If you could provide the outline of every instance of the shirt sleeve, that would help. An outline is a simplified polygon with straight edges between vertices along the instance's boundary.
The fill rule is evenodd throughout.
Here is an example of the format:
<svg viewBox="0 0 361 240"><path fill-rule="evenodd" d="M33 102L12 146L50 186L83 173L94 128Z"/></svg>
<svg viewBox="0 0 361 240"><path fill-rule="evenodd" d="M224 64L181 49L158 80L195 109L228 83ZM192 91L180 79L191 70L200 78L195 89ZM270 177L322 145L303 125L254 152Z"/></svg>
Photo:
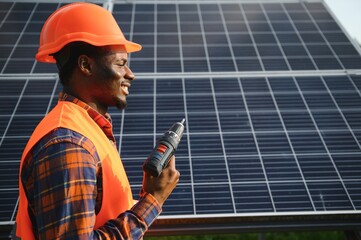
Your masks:
<svg viewBox="0 0 361 240"><path fill-rule="evenodd" d="M29 203L29 213L35 232L39 239L52 239L56 238L65 239L141 239L148 228L160 213L161 209L155 198L149 194L142 197L132 209L120 214L117 219L110 220L104 225L96 230L93 229L96 217L97 185L97 167L98 161L94 146L84 137L75 138L73 132L71 137L57 137L46 142L39 142L34 148L38 150L32 152L27 160L31 164L24 165L22 177Z"/></svg>
<svg viewBox="0 0 361 240"><path fill-rule="evenodd" d="M131 210L124 213L120 214L118 218L113 220L108 221L106 224L95 231L94 239L142 239L143 236L148 228L156 218L160 214L161 210L157 201L151 194L147 194L141 198L138 203L133 206Z"/></svg>

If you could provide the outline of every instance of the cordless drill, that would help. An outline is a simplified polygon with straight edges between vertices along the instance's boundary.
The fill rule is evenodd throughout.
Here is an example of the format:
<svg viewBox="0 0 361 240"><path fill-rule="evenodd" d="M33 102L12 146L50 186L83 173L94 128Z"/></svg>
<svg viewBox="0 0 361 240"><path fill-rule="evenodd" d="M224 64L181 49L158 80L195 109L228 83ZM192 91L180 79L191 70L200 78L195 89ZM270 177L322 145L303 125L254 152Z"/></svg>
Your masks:
<svg viewBox="0 0 361 240"><path fill-rule="evenodd" d="M143 170L155 177L158 177L161 173L163 169L167 166L169 161L175 150L176 150L181 139L184 131L184 126L185 118L181 122L177 122L173 124L171 128L161 136L161 137L157 142L154 148L146 160L143 165Z"/></svg>

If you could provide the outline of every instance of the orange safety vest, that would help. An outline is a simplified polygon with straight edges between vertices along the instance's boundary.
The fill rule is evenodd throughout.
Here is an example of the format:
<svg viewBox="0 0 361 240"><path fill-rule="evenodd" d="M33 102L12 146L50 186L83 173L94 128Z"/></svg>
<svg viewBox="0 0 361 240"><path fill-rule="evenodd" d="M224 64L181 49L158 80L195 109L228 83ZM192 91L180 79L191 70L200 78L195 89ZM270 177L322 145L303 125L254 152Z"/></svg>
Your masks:
<svg viewBox="0 0 361 240"><path fill-rule="evenodd" d="M19 203L19 207L16 219L16 235L22 239L34 239L34 234L32 230L32 224L28 214L28 201L21 180L21 171L24 159L35 144L49 132L57 128L66 128L79 133L92 141L100 157L102 166L103 188L102 204L100 212L96 216L94 230L105 224L108 220L116 218L119 214L128 210L133 206L134 202L132 196L131 188L118 152L101 129L88 114L86 110L79 106L71 102L64 101L60 101L54 109L39 123L27 144L22 156L20 165L19 184L19 192L20 198Z"/></svg>

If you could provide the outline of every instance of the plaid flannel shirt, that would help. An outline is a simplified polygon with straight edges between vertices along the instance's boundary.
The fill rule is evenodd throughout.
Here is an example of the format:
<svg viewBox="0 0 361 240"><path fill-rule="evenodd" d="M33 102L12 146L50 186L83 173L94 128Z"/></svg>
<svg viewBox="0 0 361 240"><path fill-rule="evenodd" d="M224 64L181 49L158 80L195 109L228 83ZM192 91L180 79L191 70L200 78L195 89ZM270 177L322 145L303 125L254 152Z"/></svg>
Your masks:
<svg viewBox="0 0 361 240"><path fill-rule="evenodd" d="M35 237L41 239L52 239L56 238L65 239L141 239L145 232L161 211L161 207L154 197L150 194L141 197L131 210L119 214L118 218L110 220L104 225L96 230L93 229L96 215L100 210L102 199L102 175L100 159L92 142L80 134L68 129L58 128L48 134L35 145L26 157L23 165L21 178L29 203L29 215L32 222ZM99 125L111 142L115 145L110 116L105 117L83 102L69 95L60 93L59 101L70 101L86 109L90 117Z"/></svg>

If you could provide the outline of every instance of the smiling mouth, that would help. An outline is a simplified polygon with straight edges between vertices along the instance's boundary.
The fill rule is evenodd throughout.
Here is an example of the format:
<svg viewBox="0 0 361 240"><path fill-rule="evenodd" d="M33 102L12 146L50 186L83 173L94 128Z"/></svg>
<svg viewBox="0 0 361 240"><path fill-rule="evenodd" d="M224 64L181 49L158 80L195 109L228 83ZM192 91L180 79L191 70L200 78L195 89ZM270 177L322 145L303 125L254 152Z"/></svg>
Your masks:
<svg viewBox="0 0 361 240"><path fill-rule="evenodd" d="M125 95L129 95L129 90L130 84L128 83L122 83L121 86L122 91Z"/></svg>
<svg viewBox="0 0 361 240"><path fill-rule="evenodd" d="M122 92L126 95L130 94L129 93L129 89L128 86L121 85L123 86L121 86Z"/></svg>

